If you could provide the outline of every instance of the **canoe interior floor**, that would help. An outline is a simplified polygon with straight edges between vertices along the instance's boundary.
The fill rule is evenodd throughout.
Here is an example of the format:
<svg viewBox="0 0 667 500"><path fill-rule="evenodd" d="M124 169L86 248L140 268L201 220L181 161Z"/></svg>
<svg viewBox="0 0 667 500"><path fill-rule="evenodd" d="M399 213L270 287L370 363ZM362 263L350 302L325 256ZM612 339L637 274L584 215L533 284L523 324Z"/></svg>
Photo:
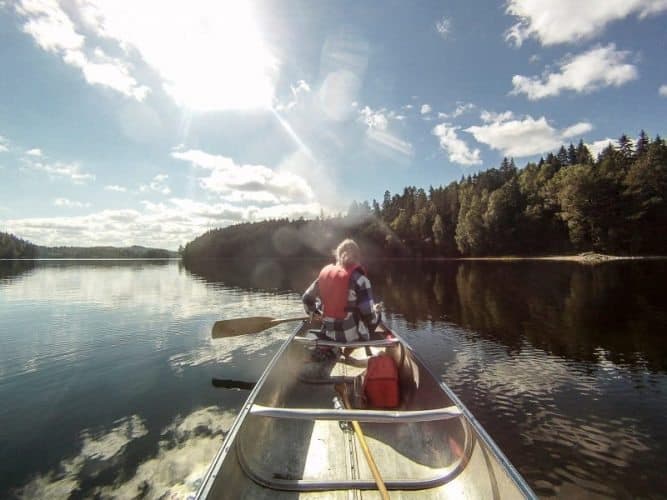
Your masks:
<svg viewBox="0 0 667 500"><path fill-rule="evenodd" d="M310 421L252 416L248 416L237 443L237 453L247 472L268 482L273 480L336 481L362 480L373 483L373 477L358 440L351 425L346 426L336 421ZM384 480L430 480L444 474L459 458L451 452L447 429L461 426L455 422L438 422L386 424L361 423L365 439ZM293 377L294 386L283 393L289 396L281 402L286 408L333 408L333 399L336 393L332 384L312 383ZM319 381L327 377L353 377L362 373L365 368L366 355L363 349L358 349L351 358L301 365L300 372L308 378ZM378 491L338 491L300 492L301 498L351 498L378 498ZM404 491L399 498L415 498L416 492ZM271 442L270 448L261 444ZM398 498L395 491L391 498Z"/></svg>
<svg viewBox="0 0 667 500"><path fill-rule="evenodd" d="M312 343L310 338L305 342L290 342L274 361L244 409L243 416L231 430L216 462L205 498L288 500L306 499L367 500L381 498L358 438L350 425L333 420L311 420L312 414L299 409L334 409L335 382L346 381L351 401L357 405L352 382L366 369L368 356L364 348L355 349L350 355L318 362L311 360ZM524 498L522 493L506 467L468 418L459 414L448 414L436 420L422 419L424 412L449 408L453 403L451 396L406 345L402 344L383 347L372 347L373 355L384 351L396 361L399 371L401 396L400 415L390 423L361 422L361 427L367 444L393 500L468 498ZM270 413L250 410L252 406L280 410ZM304 337L310 337L312 333L306 324L300 328Z"/></svg>

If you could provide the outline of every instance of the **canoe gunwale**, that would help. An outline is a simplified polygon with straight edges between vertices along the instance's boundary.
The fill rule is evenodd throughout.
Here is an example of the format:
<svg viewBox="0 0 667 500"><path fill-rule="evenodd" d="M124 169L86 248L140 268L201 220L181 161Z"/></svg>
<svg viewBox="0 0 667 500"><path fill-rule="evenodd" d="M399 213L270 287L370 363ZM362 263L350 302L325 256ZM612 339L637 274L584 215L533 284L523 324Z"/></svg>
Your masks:
<svg viewBox="0 0 667 500"><path fill-rule="evenodd" d="M236 437L242 425L265 381L281 357L283 352L287 350L293 339L303 328L307 320L303 320L294 328L292 332L284 342L267 366L248 397L243 407L235 419L233 424L224 439L223 444L217 453L211 465L207 471L195 496L196 499L208 498L209 494L215 483L215 479L219 472L220 468L232 445L237 441Z"/></svg>
<svg viewBox="0 0 667 500"><path fill-rule="evenodd" d="M511 479L524 496L525 498L530 499L537 500L538 497L520 474L479 422L467 408L449 386L444 381L440 380L439 385L450 399L461 411L464 418L474 431L477 438L482 442L508 474ZM435 380L439 380L433 373L426 363L423 362L420 357L410 345L401 337L402 345L411 351L411 355L420 362L424 370ZM481 447L485 455L484 446Z"/></svg>

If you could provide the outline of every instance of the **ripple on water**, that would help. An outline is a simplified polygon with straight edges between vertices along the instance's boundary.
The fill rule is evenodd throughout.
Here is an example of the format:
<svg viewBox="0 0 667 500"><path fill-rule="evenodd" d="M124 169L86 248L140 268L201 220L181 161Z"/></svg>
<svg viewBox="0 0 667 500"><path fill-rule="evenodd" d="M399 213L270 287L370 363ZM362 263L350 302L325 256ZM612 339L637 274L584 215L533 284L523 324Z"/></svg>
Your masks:
<svg viewBox="0 0 667 500"><path fill-rule="evenodd" d="M458 327L442 324L430 326L430 334L447 338L437 343L450 351L446 356L430 349L429 337L420 335L419 330L409 331L410 341L420 353L428 353L427 363L441 367L442 378L459 396L539 494L544 497L614 497L625 490L624 483L630 471L636 469L644 460L644 454L652 448L651 436L644 430L643 421L628 402L628 397L636 397L636 377L607 360L599 366L575 361L548 353L525 343L511 350L499 343ZM650 479L646 477L647 490L651 492ZM642 374L642 380L651 378Z"/></svg>

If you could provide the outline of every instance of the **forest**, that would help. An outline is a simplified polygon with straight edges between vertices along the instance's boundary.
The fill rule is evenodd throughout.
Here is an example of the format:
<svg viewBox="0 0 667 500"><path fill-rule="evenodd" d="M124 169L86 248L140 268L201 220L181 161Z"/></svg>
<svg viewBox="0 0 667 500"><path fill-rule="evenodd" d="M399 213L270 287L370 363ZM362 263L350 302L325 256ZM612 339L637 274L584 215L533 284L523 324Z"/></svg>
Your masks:
<svg viewBox="0 0 667 500"><path fill-rule="evenodd" d="M23 259L46 258L165 258L176 257L177 253L162 249L148 248L140 246L122 247L103 246L93 247L71 247L65 246L55 247L39 246L7 233L0 232L0 259Z"/></svg>
<svg viewBox="0 0 667 500"><path fill-rule="evenodd" d="M583 142L561 146L558 152L517 169L513 159L504 158L499 167L467 176L446 186L423 188L407 187L400 193L385 192L382 201L353 202L346 215L309 221L284 219L241 224L209 231L180 249L185 262L200 258L259 257L314 257L328 254L337 241L346 236L357 238L373 256L465 257L472 256L531 256L579 253L589 251L617 255L667 255L667 145L659 135L652 140L642 129L636 141L623 134L615 145L610 143L595 159Z"/></svg>
<svg viewBox="0 0 667 500"><path fill-rule="evenodd" d="M25 259L36 258L37 254L37 246L29 242L19 238L11 234L0 232L0 259Z"/></svg>

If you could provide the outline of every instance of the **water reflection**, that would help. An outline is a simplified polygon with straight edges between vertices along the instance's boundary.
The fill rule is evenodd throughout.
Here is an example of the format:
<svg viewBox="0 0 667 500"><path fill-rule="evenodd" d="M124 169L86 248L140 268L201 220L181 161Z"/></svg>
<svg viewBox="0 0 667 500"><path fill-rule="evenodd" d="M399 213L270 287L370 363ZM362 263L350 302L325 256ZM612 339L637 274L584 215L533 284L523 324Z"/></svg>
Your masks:
<svg viewBox="0 0 667 500"><path fill-rule="evenodd" d="M4 283L8 284L21 275L34 269L35 265L34 260L0 260L0 284Z"/></svg>
<svg viewBox="0 0 667 500"><path fill-rule="evenodd" d="M590 497L636 497L659 498L667 486L663 472L667 467L667 430L664 426L664 415L667 410L667 345L662 337L667 330L667 264L663 261L605 263L594 267L567 262L392 261L371 263L369 274L376 296L386 303L388 319L462 399L541 497L569 498ZM300 269L297 262L279 262L279 279L269 283L271 289L301 291L316 275L323 262L310 262ZM201 267L197 273L202 279L244 286L243 264L217 266L214 276ZM246 279L245 286L258 287Z"/></svg>
<svg viewBox="0 0 667 500"><path fill-rule="evenodd" d="M161 430L157 451L155 455L143 460L131 474L123 474L123 469L133 461L131 446L149 434L143 421L137 414L123 418L114 423L114 427L96 432L85 428L81 433L81 451L75 456L63 459L55 469L35 477L15 492L17 498L67 498L75 493L84 497L111 498L186 498L196 492L201 479L233 421L235 413L213 406L196 410L185 417L177 415L169 425ZM91 476L102 475L117 478L111 484L91 486Z"/></svg>
<svg viewBox="0 0 667 500"><path fill-rule="evenodd" d="M302 292L314 279L325 261L317 260L287 259L230 260L221 260L197 261L188 263L184 268L195 276L204 280L208 283L240 288L247 290L284 291Z"/></svg>
<svg viewBox="0 0 667 500"><path fill-rule="evenodd" d="M667 370L667 344L658 333L667 331L667 296L664 285L667 281L667 265L666 261L612 262L592 266L569 262L523 261L512 262L454 261L376 261L370 263L368 271L376 296L383 301L389 311L399 313L412 327L423 321L446 321L470 329L486 338L494 339L511 352L519 352L524 342L553 354L575 360L597 363L599 349L605 351L610 361L642 370ZM317 275L324 261L268 260L251 263L238 261L201 262L187 267L193 274L208 282L249 289L302 292Z"/></svg>
<svg viewBox="0 0 667 500"><path fill-rule="evenodd" d="M301 314L299 294L317 274L324 261L271 261L244 264L236 262L201 263L188 269L175 262L42 262L6 268L0 279L0 402L0 433L0 498L13 491L24 498L185 496L194 489L248 393L211 387L211 377L256 381L291 327L287 324L257 336L211 341L209 328L218 319L257 315L279 317ZM667 269L664 262L628 262L586 267L571 263L537 262L403 262L372 262L368 272L378 297L386 303L388 321L402 333L436 373L452 387L542 497L659 497L667 488L667 428L663 425L667 407L667 346L663 338L667 328Z"/></svg>
<svg viewBox="0 0 667 500"><path fill-rule="evenodd" d="M223 284L210 284L198 279L174 262L123 261L67 262L41 261L0 281L0 420L0 498L5 498L18 491L23 498L67 498L72 491L72 497L135 497L138 493L124 495L155 474L160 482L140 491L158 497L180 483L169 480L172 466L178 477L188 469L187 488L205 469L222 441L213 424L210 437L203 425L194 427L187 443L201 442L197 452L180 454L185 446L181 437L164 449L162 433L178 415L188 415L198 408L215 407L226 415L235 415L248 393L213 388L210 379L216 377L256 381L288 330L280 328L247 341L213 343L209 334L215 320L254 314L274 316L301 310L295 294L253 293Z"/></svg>

